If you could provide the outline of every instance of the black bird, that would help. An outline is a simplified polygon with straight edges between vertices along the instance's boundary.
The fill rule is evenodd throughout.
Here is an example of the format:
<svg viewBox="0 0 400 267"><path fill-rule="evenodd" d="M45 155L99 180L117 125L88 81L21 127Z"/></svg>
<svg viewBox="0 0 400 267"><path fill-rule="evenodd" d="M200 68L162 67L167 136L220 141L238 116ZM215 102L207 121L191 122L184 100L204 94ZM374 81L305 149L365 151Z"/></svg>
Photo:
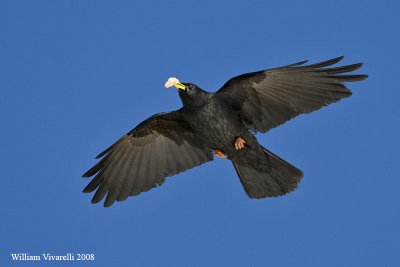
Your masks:
<svg viewBox="0 0 400 267"><path fill-rule="evenodd" d="M192 83L181 83L176 79L172 83L178 90L183 107L175 111L156 114L145 120L100 154L95 158L102 158L97 164L85 173L83 177L95 176L82 192L91 192L97 189L91 203L96 203L102 200L107 193L104 207L110 206L116 201L123 201L129 196L135 196L162 184L166 178L209 161L213 160L213 153L219 157L227 157L232 163L248 196L254 198L276 197L295 190L304 173L260 145L255 136L256 132L265 132L303 113L310 113L343 98L349 97L352 93L343 83L364 80L368 75L342 75L362 67L362 63L330 68L344 57L339 57L311 65L303 65L308 61L304 61L278 68L269 69L240 75L229 80L216 93L208 93Z"/></svg>

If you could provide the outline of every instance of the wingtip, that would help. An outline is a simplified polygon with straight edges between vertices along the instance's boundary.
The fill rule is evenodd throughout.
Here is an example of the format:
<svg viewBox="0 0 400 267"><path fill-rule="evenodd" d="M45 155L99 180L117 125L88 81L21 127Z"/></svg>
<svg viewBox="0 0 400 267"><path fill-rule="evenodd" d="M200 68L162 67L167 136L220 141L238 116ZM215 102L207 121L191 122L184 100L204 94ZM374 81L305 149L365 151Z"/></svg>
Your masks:
<svg viewBox="0 0 400 267"><path fill-rule="evenodd" d="M100 199L95 199L95 197L93 197L91 201L92 204L96 204L100 202L102 200Z"/></svg>
<svg viewBox="0 0 400 267"><path fill-rule="evenodd" d="M112 151L115 146L120 140L117 141L117 142L110 146L106 149L100 153L94 158L97 159L101 158L107 154L111 151Z"/></svg>
<svg viewBox="0 0 400 267"><path fill-rule="evenodd" d="M343 59L344 57L345 56L341 56L334 58L330 59L320 62L315 63L310 65L300 66L299 69L318 69L329 66L333 65L337 63Z"/></svg>
<svg viewBox="0 0 400 267"><path fill-rule="evenodd" d="M103 205L104 208L108 208L112 206L114 204L114 200L109 202L105 201Z"/></svg>
<svg viewBox="0 0 400 267"><path fill-rule="evenodd" d="M345 56L343 55L336 57L325 61L320 63L328 63L329 65L333 65L339 62L344 59Z"/></svg>
<svg viewBox="0 0 400 267"><path fill-rule="evenodd" d="M351 71L354 71L359 69L365 64L360 62L358 63L356 63L349 66L353 66L352 67Z"/></svg>
<svg viewBox="0 0 400 267"><path fill-rule="evenodd" d="M96 188L92 189L88 187L90 186L88 185L81 191L84 193L89 193L93 192Z"/></svg>
<svg viewBox="0 0 400 267"><path fill-rule="evenodd" d="M344 55L340 55L342 56L339 56L330 60L327 60L328 63L329 61L331 65L333 65L339 62L344 59Z"/></svg>
<svg viewBox="0 0 400 267"><path fill-rule="evenodd" d="M369 76L370 75L360 75L360 81L367 79Z"/></svg>
<svg viewBox="0 0 400 267"><path fill-rule="evenodd" d="M294 63L284 66L285 67L295 67L300 66L305 64L310 60L305 60L298 62Z"/></svg>
<svg viewBox="0 0 400 267"><path fill-rule="evenodd" d="M90 170L86 171L82 176L82 178L87 178L92 176L90 175L89 174Z"/></svg>
<svg viewBox="0 0 400 267"><path fill-rule="evenodd" d="M92 176L99 171L99 166L103 164L104 163L100 163L100 162L94 166L87 171L81 176L84 178L88 178Z"/></svg>

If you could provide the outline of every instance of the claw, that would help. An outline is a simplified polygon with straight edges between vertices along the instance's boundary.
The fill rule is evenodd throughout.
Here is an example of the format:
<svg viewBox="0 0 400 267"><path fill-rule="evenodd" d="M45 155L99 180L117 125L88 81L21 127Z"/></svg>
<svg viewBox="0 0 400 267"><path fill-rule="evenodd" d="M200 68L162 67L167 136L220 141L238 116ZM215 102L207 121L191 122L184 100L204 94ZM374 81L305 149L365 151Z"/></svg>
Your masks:
<svg viewBox="0 0 400 267"><path fill-rule="evenodd" d="M226 158L227 156L219 150L217 149L215 149L214 152L215 155L220 158Z"/></svg>
<svg viewBox="0 0 400 267"><path fill-rule="evenodd" d="M234 144L236 150L238 150L244 148L244 144L246 143L241 137L237 137Z"/></svg>

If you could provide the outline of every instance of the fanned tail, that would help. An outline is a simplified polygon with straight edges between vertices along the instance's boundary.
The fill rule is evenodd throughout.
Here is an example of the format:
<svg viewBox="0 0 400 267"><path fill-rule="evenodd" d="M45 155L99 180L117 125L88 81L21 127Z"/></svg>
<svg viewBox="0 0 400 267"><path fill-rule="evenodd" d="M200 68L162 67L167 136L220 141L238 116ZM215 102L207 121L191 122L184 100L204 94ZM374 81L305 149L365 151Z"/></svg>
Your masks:
<svg viewBox="0 0 400 267"><path fill-rule="evenodd" d="M267 149L263 148L266 157L268 157L270 163L270 167L267 172L261 172L251 167L239 164L239 163L232 161L233 165L247 194L251 198L258 198L275 197L280 196L295 190L297 187L299 182L303 176L302 171L292 165L271 152Z"/></svg>

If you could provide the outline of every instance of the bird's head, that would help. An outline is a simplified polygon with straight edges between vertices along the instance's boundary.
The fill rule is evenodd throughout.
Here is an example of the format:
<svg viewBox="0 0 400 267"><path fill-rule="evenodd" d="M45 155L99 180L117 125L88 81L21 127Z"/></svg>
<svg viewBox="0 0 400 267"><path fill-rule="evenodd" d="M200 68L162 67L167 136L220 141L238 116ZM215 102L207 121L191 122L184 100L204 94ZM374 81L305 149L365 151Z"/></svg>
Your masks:
<svg viewBox="0 0 400 267"><path fill-rule="evenodd" d="M208 93L196 85L192 83L182 83L176 78L169 78L165 85L166 89L173 86L179 91L179 95L181 99L184 106L187 107L191 107L198 106L202 105L205 101L207 97Z"/></svg>

